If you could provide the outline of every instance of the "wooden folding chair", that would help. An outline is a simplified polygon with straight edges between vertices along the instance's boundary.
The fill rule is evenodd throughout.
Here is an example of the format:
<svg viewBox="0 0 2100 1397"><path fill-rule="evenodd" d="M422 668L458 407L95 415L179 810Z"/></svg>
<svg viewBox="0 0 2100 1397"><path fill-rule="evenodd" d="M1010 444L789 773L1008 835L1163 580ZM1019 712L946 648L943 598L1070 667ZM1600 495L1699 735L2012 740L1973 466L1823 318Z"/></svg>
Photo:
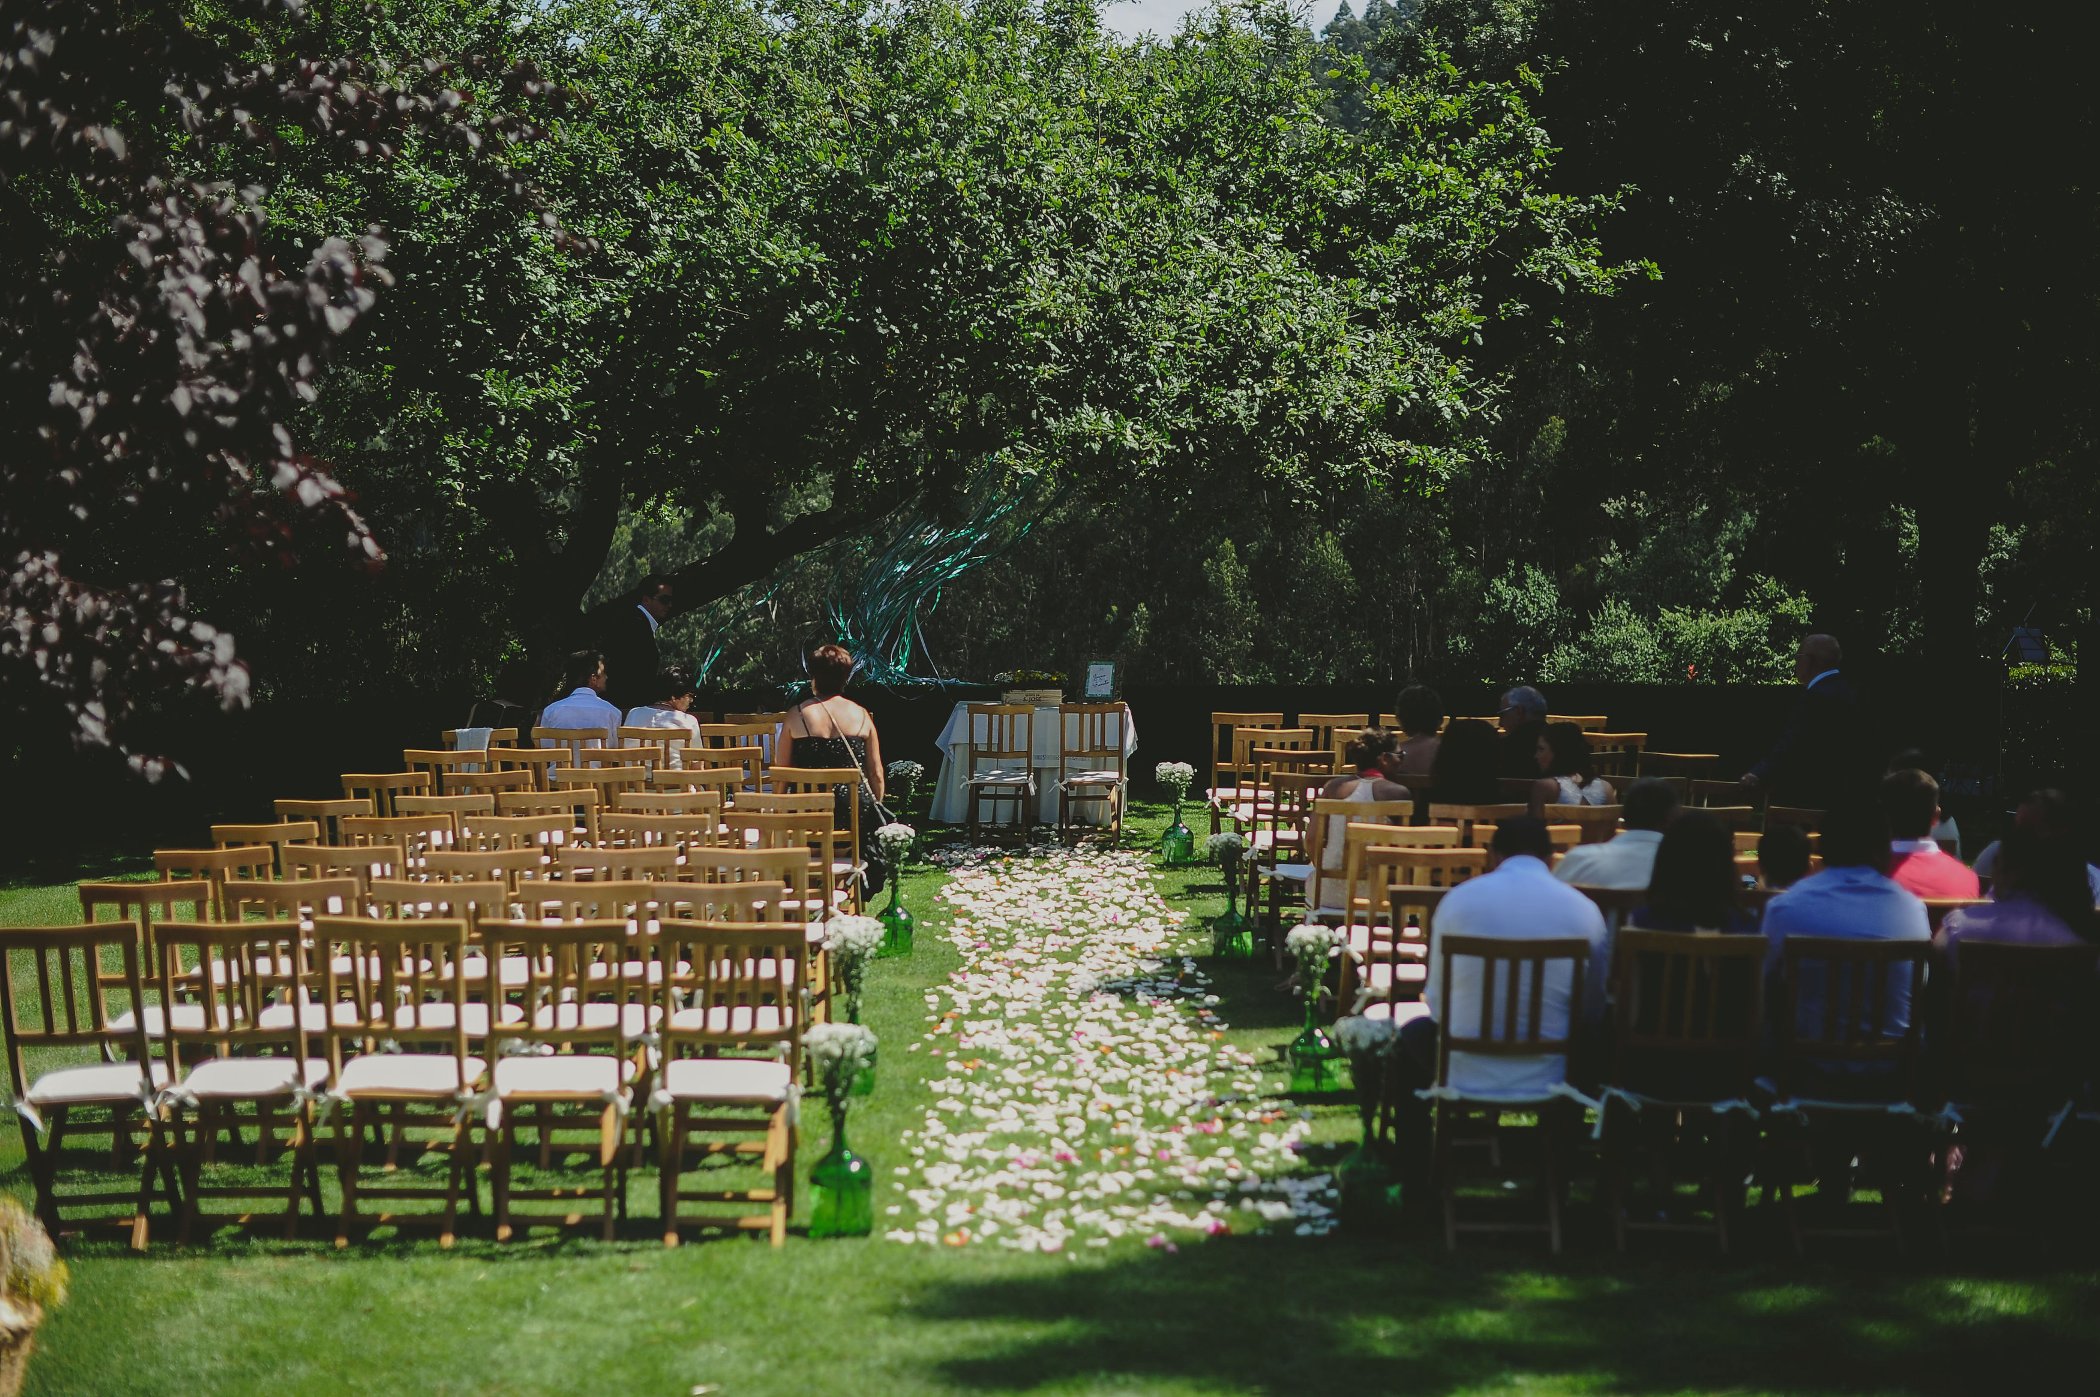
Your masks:
<svg viewBox="0 0 2100 1397"><path fill-rule="evenodd" d="M774 762L780 726L785 722L785 713L780 714L730 715L724 722L701 725L702 746L711 749L759 749L758 770Z"/></svg>
<svg viewBox="0 0 2100 1397"><path fill-rule="evenodd" d="M273 801L273 809L279 821L288 822L313 821L320 827L319 843L329 845L341 844L339 821L345 815L372 815L378 813L371 799L307 799L281 798Z"/></svg>
<svg viewBox="0 0 2100 1397"><path fill-rule="evenodd" d="M1768 829L1782 825L1796 825L1813 832L1818 832L1826 811L1811 808L1776 805L1766 805L1764 827Z"/></svg>
<svg viewBox="0 0 2100 1397"><path fill-rule="evenodd" d="M1382 929L1375 924L1375 914L1389 907L1400 889L1448 890L1486 870L1486 853L1480 850L1430 847L1391 837L1424 834L1424 830L1397 830L1361 846L1359 870L1351 874L1351 887L1363 886L1367 894L1360 921L1353 915L1349 924L1349 954L1342 958L1337 1001L1344 1006L1367 1003L1374 999L1418 999L1427 978L1428 935L1425 924L1390 923Z"/></svg>
<svg viewBox="0 0 2100 1397"><path fill-rule="evenodd" d="M667 791L623 792L615 799L614 811L649 815L712 816L718 819L725 803L722 792L714 789L699 789L687 791Z"/></svg>
<svg viewBox="0 0 2100 1397"><path fill-rule="evenodd" d="M84 1226L118 1223L127 1227L132 1249L145 1250L156 1179L164 1167L155 1095L168 1081L168 1068L147 1039L143 1016L142 929L136 921L121 921L73 926L0 928L0 1021L4 1021L10 1087L39 1218L54 1237ZM59 1193L58 1180L68 1134L106 1134L109 1144L103 1155L110 1173L125 1170L133 1119L144 1117L149 1133L135 1189ZM129 1204L129 1216L121 1219L68 1219L64 1209L114 1204ZM73 1063L30 1074L27 1055L55 1052ZM98 1052L106 1061L81 1064L72 1049ZM75 1119L75 1112L107 1113L107 1124ZM110 1026L118 1014L130 1015L129 1028L120 1031ZM172 1200L174 1180L163 1176Z"/></svg>
<svg viewBox="0 0 2100 1397"><path fill-rule="evenodd" d="M287 846L319 844L322 826L317 821L305 820L255 824L215 824L211 826L212 843L215 849L266 847L271 849L275 857L274 874L278 877L287 876L287 858L284 851Z"/></svg>
<svg viewBox="0 0 2100 1397"><path fill-rule="evenodd" d="M405 857L400 847L394 844L337 847L327 846L296 846L288 851L292 881L354 879L361 888L375 878L391 878L405 876ZM255 890L237 888L231 902L240 903L250 901Z"/></svg>
<svg viewBox="0 0 2100 1397"><path fill-rule="evenodd" d="M1547 1090L1496 1091L1465 1087L1453 1080L1450 1066L1455 1053L1478 1059L1535 1059L1564 1072L1582 1016L1581 1007L1590 943L1584 938L1511 939L1444 934L1441 938L1438 1006L1441 1019L1435 1092L1434 1169L1442 1202L1447 1250L1456 1251L1459 1232L1547 1232L1553 1255L1562 1251L1562 1146L1570 1125L1571 1101ZM1491 1134L1500 1134L1504 1115L1515 1112L1537 1115L1547 1219L1542 1223L1459 1220L1454 1154L1458 1131L1468 1124L1484 1124ZM1477 1005L1460 1005L1453 1000L1453 965L1462 957L1481 960L1481 990ZM1546 1002L1557 978L1566 986L1565 1024L1552 1032L1547 1029Z"/></svg>
<svg viewBox="0 0 2100 1397"><path fill-rule="evenodd" d="M538 777L531 769L507 769L503 770L460 771L444 773L440 781L441 791L447 795L481 795L493 797L497 793L507 791L527 791L539 789Z"/></svg>
<svg viewBox="0 0 2100 1397"><path fill-rule="evenodd" d="M1316 794L1332 777L1326 773L1273 771L1254 807L1246 857L1242 860L1250 914L1261 904L1261 889L1266 880L1269 894L1263 922L1272 935L1280 931L1283 892L1288 887L1303 895L1309 876L1308 852L1310 811Z"/></svg>
<svg viewBox="0 0 2100 1397"><path fill-rule="evenodd" d="M679 769L660 769L653 773L647 794L673 795L704 794L713 796L719 805L725 805L752 792L763 777L751 775L754 769L740 761L716 767L705 763L691 764Z"/></svg>
<svg viewBox="0 0 2100 1397"><path fill-rule="evenodd" d="M454 853L532 852L543 866L549 861L553 850L571 845L576 840L577 830L573 811L548 815L505 814L464 817Z"/></svg>
<svg viewBox="0 0 2100 1397"><path fill-rule="evenodd" d="M552 871L562 880L633 881L674 882L683 874L680 850L675 847L624 847L563 848L556 851Z"/></svg>
<svg viewBox="0 0 2100 1397"><path fill-rule="evenodd" d="M697 733L683 727L669 728L622 725L618 730L621 748L649 754L645 764L653 769L676 770L685 767L687 750L701 745Z"/></svg>
<svg viewBox="0 0 2100 1397"><path fill-rule="evenodd" d="M711 746L695 749L690 753L691 763L666 779L674 780L680 789L694 788L704 775L712 783L711 787L732 798L738 793L759 791L765 787L766 747L753 745L727 747Z"/></svg>
<svg viewBox="0 0 2100 1397"><path fill-rule="evenodd" d="M1449 825L1460 830L1460 844L1485 848L1492 837L1496 825L1500 820L1530 813L1528 803L1462 804L1432 801L1427 806L1427 822L1431 825Z"/></svg>
<svg viewBox="0 0 2100 1397"><path fill-rule="evenodd" d="M1807 1235L1903 1237L1902 1207L1923 1194L1928 1153L1915 1111L1920 1098L1920 1026L1930 942L1787 936L1781 946L1781 1018L1777 1029L1776 1098L1766 1114L1773 1123L1794 1122L1800 1130L1790 1138L1768 1135L1770 1170L1760 1170L1783 1201L1794 1248L1800 1255ZM1804 1227L1794 1193L1821 1133L1840 1137L1825 1158L1877 1155L1884 1171L1883 1203L1891 1224L1885 1231L1841 1226ZM1849 1202L1851 1183L1848 1169L1836 1182L1838 1208ZM1810 1017L1803 990L1812 988L1820 998L1820 1011Z"/></svg>
<svg viewBox="0 0 2100 1397"><path fill-rule="evenodd" d="M399 867L405 876L419 872L428 853L451 848L454 828L452 817L448 812L432 815L400 815L381 817L346 817L342 822L343 835L348 849L392 848L399 857Z"/></svg>
<svg viewBox="0 0 2100 1397"><path fill-rule="evenodd" d="M808 815L819 814L829 817L835 812L836 796L828 789L811 790L747 792L738 795L734 809L741 814L763 813Z"/></svg>
<svg viewBox="0 0 2100 1397"><path fill-rule="evenodd" d="M834 912L842 895L833 890L820 862L808 855L807 849L791 848L767 850L718 848L688 851L688 874L710 897L715 895L717 885L780 884L784 890L776 908L762 916L737 915L736 920L784 920L802 927L808 944L811 969L810 1012L814 1022L830 1021L832 968L825 946L824 924Z"/></svg>
<svg viewBox="0 0 2100 1397"><path fill-rule="evenodd" d="M1585 805L1548 804L1542 807L1543 818L1550 825L1571 825L1580 827L1582 843L1607 843L1618 834L1624 808L1618 804L1592 806Z"/></svg>
<svg viewBox="0 0 2100 1397"><path fill-rule="evenodd" d="M402 765L405 770L422 772L429 777L434 790L446 790L446 777L457 773L484 773L492 770L490 757L486 749L467 750L447 749L421 749L409 748L402 751Z"/></svg>
<svg viewBox="0 0 2100 1397"><path fill-rule="evenodd" d="M150 883L128 882L81 882L76 889L83 923L134 922L141 930L146 997L140 1008L149 1040L162 1040L169 1017L188 1023L202 1024L204 1010L193 999L161 1000L155 967L159 959L157 931L161 925L210 921L223 909L219 893L207 879ZM107 1024L112 1033L121 1037L134 1029L132 1007L120 1009ZM120 970L105 966L101 973L105 994L121 993L126 989ZM237 889L269 888L272 882L246 881L230 885Z"/></svg>
<svg viewBox="0 0 2100 1397"><path fill-rule="evenodd" d="M1609 717L1604 715L1550 715L1544 720L1549 723L1571 723L1586 733L1593 734L1602 732L1609 727Z"/></svg>
<svg viewBox="0 0 2100 1397"><path fill-rule="evenodd" d="M1623 1254L1629 1231L1704 1232L1713 1234L1723 1255L1729 1252L1731 1222L1739 1216L1755 1117L1748 1100L1764 1027L1762 987L1765 941L1758 936L1646 931L1628 927L1616 932L1612 954L1614 1043L1600 1122L1607 1191L1616 1247ZM1627 1202L1637 1162L1652 1158L1664 1171L1685 1145L1688 1130L1704 1145L1704 1184L1712 1209L1712 1222L1679 1219L1668 1209L1631 1216Z"/></svg>
<svg viewBox="0 0 2100 1397"><path fill-rule="evenodd" d="M490 1163L496 1241L509 1241L520 1222L582 1223L589 1189L555 1185L522 1189L512 1182L512 1158L517 1132L528 1108L534 1113L543 1157L564 1154L553 1133L582 1127L594 1131L600 1181L597 1193L601 1239L612 1241L617 1220L625 1217L625 1161L621 1147L633 1087L643 1064L640 1044L652 1034L659 1012L634 969L638 964L625 921L603 920L556 925L527 921L483 922L477 938L489 962L520 965L526 973L518 994L530 1013L505 1033L526 1051L495 1058L484 1120L484 1144ZM521 1200L564 1204L560 1214L516 1213L513 1205Z"/></svg>
<svg viewBox="0 0 2100 1397"><path fill-rule="evenodd" d="M861 815L862 774L857 767L833 768L803 768L776 766L768 768L767 778L774 792L792 795L829 794L835 803L827 813L831 821L828 864L834 887L848 894L853 911L860 912L864 903L865 873L860 856L863 838ZM747 803L740 797L736 809L741 812Z"/></svg>
<svg viewBox="0 0 2100 1397"><path fill-rule="evenodd" d="M1642 777L1680 778L1687 781L1696 780L1714 781L1719 768L1720 755L1716 753L1677 753L1652 751L1642 751L1640 762ZM1689 791L1680 793L1689 802Z"/></svg>
<svg viewBox="0 0 2100 1397"><path fill-rule="evenodd" d="M714 847L721 839L721 817L715 813L680 814L642 813L619 810L600 814L599 821L601 847L610 849L625 848L661 848L679 852L689 847Z"/></svg>
<svg viewBox="0 0 2100 1397"><path fill-rule="evenodd" d="M158 968L162 1003L176 1004L178 992L190 995L200 1011L194 1023L175 1015L167 1035L171 1081L158 1098L165 1117L165 1139L181 1176L178 1240L187 1245L198 1222L247 1222L259 1214L253 1207L223 1215L206 1214L199 1205L206 1199L280 1199L283 1236L294 1237L304 1202L310 1202L316 1219L324 1213L313 1139L314 1105L330 1086L329 1061L311 1051L307 993L311 982L306 935L299 920L167 923L159 929ZM290 1164L284 1183L266 1183L237 1174L208 1184L203 1178L212 1140L221 1129L238 1129L245 1106L257 1137L255 1168L266 1162L282 1122Z"/></svg>
<svg viewBox="0 0 2100 1397"><path fill-rule="evenodd" d="M1033 767L1033 727L1035 710L1027 704L967 704L963 768L968 828L973 841L979 836L984 805L993 803L995 822L1004 823L997 806L1003 801L1013 803L1013 820L1025 839L1026 831L1035 823L1037 790Z"/></svg>
<svg viewBox="0 0 2100 1397"><path fill-rule="evenodd" d="M266 920L294 920L310 933L313 918L317 916L352 916L362 914L365 883L358 878L304 878L236 885L233 911L238 920L256 916Z"/></svg>
<svg viewBox="0 0 2100 1397"><path fill-rule="evenodd" d="M575 749L557 745L548 746L490 748L488 754L495 774L524 773L531 779L529 789L547 791L553 788L550 772L557 766L575 766ZM529 787L503 787L502 789L525 789Z"/></svg>
<svg viewBox="0 0 2100 1397"><path fill-rule="evenodd" d="M1599 730L1587 734L1597 775L1623 782L1632 780L1642 774L1642 755L1649 735L1644 732L1609 733Z"/></svg>
<svg viewBox="0 0 2100 1397"><path fill-rule="evenodd" d="M443 1200L436 1219L441 1247L450 1248L456 1234L468 1120L487 1071L485 1059L468 1054L468 979L460 971L468 949L468 924L458 919L315 918L314 953L324 972L320 1018L325 1021L337 1111L334 1129L341 1200L335 1244L342 1248L364 1223L363 1200ZM416 1155L435 1149L447 1157L448 1178L443 1189L421 1182L380 1187L363 1179L365 1138L384 1112L393 1116L398 1150L408 1130L430 1131L433 1138L416 1142ZM381 1225L431 1220L386 1211L374 1220ZM398 1043L403 1051L377 1051L381 1043ZM469 1204L478 1210L478 1189L468 1189Z"/></svg>
<svg viewBox="0 0 2100 1397"><path fill-rule="evenodd" d="M531 730L531 746L566 751L568 755L562 765L577 768L624 760L617 751L615 735L617 724L610 728L576 728L545 726L534 726Z"/></svg>
<svg viewBox="0 0 2100 1397"><path fill-rule="evenodd" d="M1299 713L1294 726L1312 731L1311 749L1335 753L1336 770L1341 768L1343 751L1362 729L1373 724L1369 710L1352 713Z"/></svg>
<svg viewBox="0 0 2100 1397"><path fill-rule="evenodd" d="M426 796L412 795L397 796L395 804L399 817L439 817L445 821L443 841L432 840L431 849L458 847L461 831L471 818L493 816L495 812L493 792Z"/></svg>
<svg viewBox="0 0 2100 1397"><path fill-rule="evenodd" d="M604 802L596 789L572 788L542 792L503 792L496 795L498 816L566 816L570 821L571 837L564 842L572 843L579 837L593 845L598 841L597 824L598 813Z"/></svg>
<svg viewBox="0 0 2100 1397"><path fill-rule="evenodd" d="M1285 716L1282 712L1243 713L1214 711L1211 715L1211 735L1210 786L1204 795L1212 815L1212 833L1219 832L1221 815L1241 801L1252 801L1252 790L1242 791L1241 771L1242 731L1249 729L1275 730L1284 728Z"/></svg>
<svg viewBox="0 0 2100 1397"><path fill-rule="evenodd" d="M491 727L488 731L487 746L514 745L518 740L521 731L515 726ZM482 750L460 748L461 729L447 729L440 732L440 739L448 749L459 750Z"/></svg>
<svg viewBox="0 0 2100 1397"><path fill-rule="evenodd" d="M155 868L163 881L178 882L202 880L210 885L212 915L217 919L228 919L228 884L237 881L267 881L275 876L279 850L270 846L235 846L221 849L203 850L155 850ZM286 857L296 860L305 857L309 846L287 846Z"/></svg>
<svg viewBox="0 0 2100 1397"><path fill-rule="evenodd" d="M596 767L558 767L549 772L556 792L571 790L589 790L598 793L600 808L610 807L621 794L648 790L649 768L637 765Z"/></svg>
<svg viewBox="0 0 2100 1397"><path fill-rule="evenodd" d="M801 927L780 924L665 921L659 934L664 974L660 988L662 1063L650 1104L657 1117L661 1219L666 1246L677 1246L683 1229L694 1226L767 1231L775 1248L783 1245L793 1209L796 1083L799 1079L807 944ZM682 1177L698 1161L755 1156L765 1179L761 1187L688 1189ZM724 1213L712 1210L734 1205L763 1209L755 1213ZM707 1205L710 1211L690 1215L685 1204Z"/></svg>
<svg viewBox="0 0 2100 1397"><path fill-rule="evenodd" d="M345 773L342 778L343 798L368 800L379 817L388 817L397 813L393 805L394 798L401 794L432 794L436 785L427 770L389 773Z"/></svg>

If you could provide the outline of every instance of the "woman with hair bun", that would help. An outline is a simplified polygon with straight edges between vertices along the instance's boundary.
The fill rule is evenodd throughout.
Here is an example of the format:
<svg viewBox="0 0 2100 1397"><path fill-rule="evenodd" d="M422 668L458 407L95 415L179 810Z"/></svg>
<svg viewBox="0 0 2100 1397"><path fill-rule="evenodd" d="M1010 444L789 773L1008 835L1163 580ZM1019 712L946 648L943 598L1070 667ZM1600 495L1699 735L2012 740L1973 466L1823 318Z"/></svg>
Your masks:
<svg viewBox="0 0 2100 1397"><path fill-rule="evenodd" d="M822 644L809 651L804 664L811 683L812 694L790 710L782 726L781 765L799 768L858 768L862 776L860 819L863 849L860 854L869 871L869 893L881 887L883 869L867 856L878 821L874 807L885 797L884 768L876 725L869 711L842 694L857 666L850 652L838 644ZM839 828L846 826L848 790L841 787L835 819Z"/></svg>
<svg viewBox="0 0 2100 1397"><path fill-rule="evenodd" d="M1363 802L1412 800L1410 790L1391 778L1390 769L1396 764L1398 742L1395 733L1368 726L1347 744L1344 755L1350 771L1335 776L1321 790L1319 799ZM1341 873L1347 818L1329 815L1322 839L1321 868L1326 873Z"/></svg>

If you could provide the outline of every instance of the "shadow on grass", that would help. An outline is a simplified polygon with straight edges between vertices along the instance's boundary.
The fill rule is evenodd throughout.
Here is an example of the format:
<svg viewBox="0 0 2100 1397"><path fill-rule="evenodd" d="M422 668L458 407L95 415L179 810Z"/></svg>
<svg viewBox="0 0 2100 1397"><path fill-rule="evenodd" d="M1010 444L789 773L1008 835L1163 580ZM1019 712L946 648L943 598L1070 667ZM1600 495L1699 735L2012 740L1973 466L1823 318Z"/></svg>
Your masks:
<svg viewBox="0 0 2100 1397"><path fill-rule="evenodd" d="M1804 1392L2021 1390L2054 1386L2100 1361L2100 1334L2090 1322L2100 1305L2100 1279L2088 1272L1979 1283L1975 1276L1912 1276L1902 1269L1750 1268L1669 1261L1549 1265L1543 1255L1487 1248L1453 1257L1389 1243L1278 1238L1218 1239L1099 1268L930 1287L913 1310L930 1318L1057 1325L938 1365L949 1384L985 1391L1121 1389L1155 1379L1216 1391L1453 1391L1514 1385L1646 1392L1714 1389Z"/></svg>

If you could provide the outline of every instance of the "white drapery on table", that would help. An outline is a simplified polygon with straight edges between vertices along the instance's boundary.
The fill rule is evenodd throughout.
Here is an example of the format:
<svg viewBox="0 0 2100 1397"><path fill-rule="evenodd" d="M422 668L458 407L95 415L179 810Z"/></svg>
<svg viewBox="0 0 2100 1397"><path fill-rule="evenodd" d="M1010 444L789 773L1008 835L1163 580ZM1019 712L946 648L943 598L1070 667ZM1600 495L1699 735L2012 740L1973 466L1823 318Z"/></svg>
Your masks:
<svg viewBox="0 0 2100 1397"><path fill-rule="evenodd" d="M934 822L962 823L968 815L965 763L970 734L968 702L956 704L937 741L943 753L930 813ZM1058 783L1062 744L1059 708L1053 704L1035 707L1031 735L1031 765L1038 788L1036 820L1055 824L1060 810ZM1120 730L1126 767L1138 741L1128 706L1111 723ZM989 823L1011 823L1015 816L1013 800L988 801L982 817ZM1081 807L1081 818L1088 823L1104 823L1107 811L1103 802L1089 802ZM1113 762L1103 758L1090 760L1074 759L1074 769L1113 769ZM1067 718L1065 736L1077 744L1079 718ZM976 738L980 744L987 740L985 719L976 723Z"/></svg>

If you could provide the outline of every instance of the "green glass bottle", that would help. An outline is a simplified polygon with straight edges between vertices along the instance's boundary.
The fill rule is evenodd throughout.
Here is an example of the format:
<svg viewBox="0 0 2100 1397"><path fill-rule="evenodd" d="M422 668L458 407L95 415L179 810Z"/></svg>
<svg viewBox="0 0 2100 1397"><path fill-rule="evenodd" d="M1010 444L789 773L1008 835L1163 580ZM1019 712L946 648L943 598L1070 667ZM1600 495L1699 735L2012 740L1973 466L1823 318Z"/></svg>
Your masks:
<svg viewBox="0 0 2100 1397"><path fill-rule="evenodd" d="M843 1116L834 1114L832 1147L811 1169L812 1209L808 1234L813 1238L868 1236L873 1228L873 1171L867 1163L848 1148Z"/></svg>

